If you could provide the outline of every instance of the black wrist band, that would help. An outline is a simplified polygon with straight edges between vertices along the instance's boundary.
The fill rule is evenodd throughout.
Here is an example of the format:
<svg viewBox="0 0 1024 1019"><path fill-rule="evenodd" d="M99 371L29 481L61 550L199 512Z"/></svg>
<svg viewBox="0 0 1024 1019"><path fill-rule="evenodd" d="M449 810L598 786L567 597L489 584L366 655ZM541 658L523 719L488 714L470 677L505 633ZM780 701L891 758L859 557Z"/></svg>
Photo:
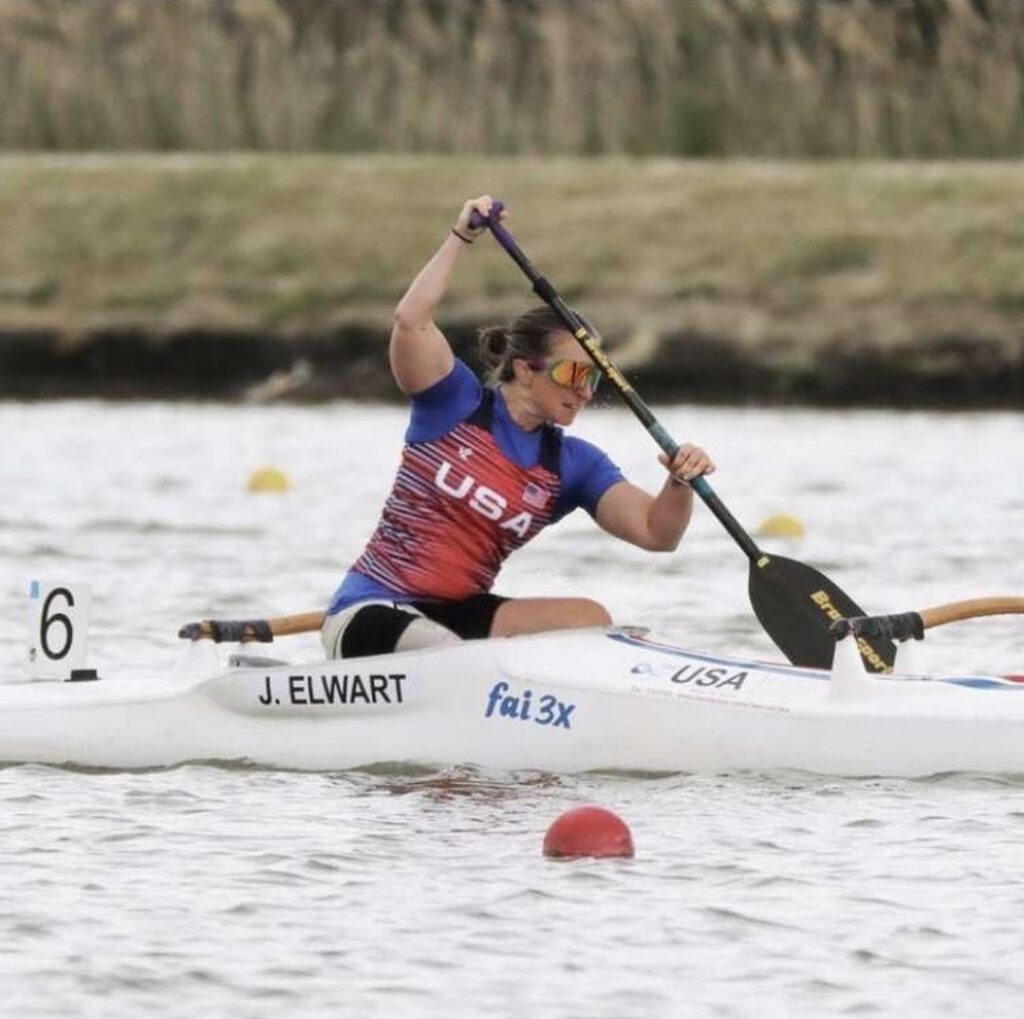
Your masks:
<svg viewBox="0 0 1024 1019"><path fill-rule="evenodd" d="M473 239L465 236L461 233L454 227L451 229L451 233L455 235L459 239L466 244L470 244L470 245L474 243Z"/></svg>

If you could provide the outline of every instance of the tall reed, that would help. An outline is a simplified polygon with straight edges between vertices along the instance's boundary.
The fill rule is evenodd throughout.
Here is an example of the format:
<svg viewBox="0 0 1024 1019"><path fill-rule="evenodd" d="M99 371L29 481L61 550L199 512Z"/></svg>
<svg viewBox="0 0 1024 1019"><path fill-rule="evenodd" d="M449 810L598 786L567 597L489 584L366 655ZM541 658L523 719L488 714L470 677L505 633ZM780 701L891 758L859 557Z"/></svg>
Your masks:
<svg viewBox="0 0 1024 1019"><path fill-rule="evenodd" d="M803 157L1015 157L1024 150L1024 3L1005 0L345 0L6 0L0 4L0 148L24 150L276 150Z"/></svg>

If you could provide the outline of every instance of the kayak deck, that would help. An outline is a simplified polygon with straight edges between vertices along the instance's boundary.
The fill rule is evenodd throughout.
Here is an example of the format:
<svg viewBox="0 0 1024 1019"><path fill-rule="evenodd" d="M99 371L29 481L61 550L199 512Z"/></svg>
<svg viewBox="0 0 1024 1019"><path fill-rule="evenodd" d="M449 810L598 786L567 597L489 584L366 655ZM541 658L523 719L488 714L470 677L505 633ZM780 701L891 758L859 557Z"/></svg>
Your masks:
<svg viewBox="0 0 1024 1019"><path fill-rule="evenodd" d="M839 642L832 672L695 651L628 629L596 629L477 641L381 657L293 664L243 655L227 666L214 646L201 641L187 646L182 662L167 675L3 685L0 689L0 760L107 768L169 767L191 761L239 762L301 770L332 770L392 763L437 766L467 764L493 768L573 772L609 769L644 772L717 772L795 769L837 775L924 775L947 771L1024 772L1024 698L1019 678L989 676L867 675L851 640Z"/></svg>

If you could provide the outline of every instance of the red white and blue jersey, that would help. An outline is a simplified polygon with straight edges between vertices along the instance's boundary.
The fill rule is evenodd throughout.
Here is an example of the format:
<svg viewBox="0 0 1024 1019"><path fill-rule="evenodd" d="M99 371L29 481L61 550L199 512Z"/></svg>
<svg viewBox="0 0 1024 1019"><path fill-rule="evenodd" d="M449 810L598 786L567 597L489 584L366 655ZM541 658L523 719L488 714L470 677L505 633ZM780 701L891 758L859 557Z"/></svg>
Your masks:
<svg viewBox="0 0 1024 1019"><path fill-rule="evenodd" d="M328 613L335 613L359 601L378 599L399 602L425 600L457 601L489 591L506 557L549 525L581 505L593 515L603 493L624 477L602 450L549 424L529 433L512 421L500 392L484 388L465 364L457 360L453 371L435 385L412 397L412 414L397 476L373 536L333 597Z"/></svg>

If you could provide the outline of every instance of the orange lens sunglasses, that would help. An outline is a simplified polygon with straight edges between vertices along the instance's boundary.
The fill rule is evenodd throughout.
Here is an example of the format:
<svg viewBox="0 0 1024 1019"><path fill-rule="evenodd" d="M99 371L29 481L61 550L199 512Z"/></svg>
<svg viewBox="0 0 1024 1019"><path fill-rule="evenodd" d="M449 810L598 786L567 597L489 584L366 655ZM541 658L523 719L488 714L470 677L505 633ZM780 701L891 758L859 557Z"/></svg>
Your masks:
<svg viewBox="0 0 1024 1019"><path fill-rule="evenodd" d="M547 364L540 362L528 362L534 370L545 370L552 381L562 387L574 390L589 388L592 393L596 391L603 375L597 366L588 362L565 359L559 359Z"/></svg>

